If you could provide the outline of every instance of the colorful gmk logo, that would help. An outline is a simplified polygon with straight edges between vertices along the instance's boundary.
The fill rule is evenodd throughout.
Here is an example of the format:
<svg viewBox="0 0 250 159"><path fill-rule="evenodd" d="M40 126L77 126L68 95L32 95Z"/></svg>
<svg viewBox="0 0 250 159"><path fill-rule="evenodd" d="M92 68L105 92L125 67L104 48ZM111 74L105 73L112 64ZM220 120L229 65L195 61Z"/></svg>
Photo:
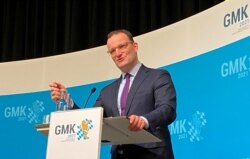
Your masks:
<svg viewBox="0 0 250 159"><path fill-rule="evenodd" d="M82 124L77 126L77 130L76 134L77 140L85 140L89 139L89 136L88 135L90 130L93 129L93 125L92 120L86 119L84 120L80 123Z"/></svg>

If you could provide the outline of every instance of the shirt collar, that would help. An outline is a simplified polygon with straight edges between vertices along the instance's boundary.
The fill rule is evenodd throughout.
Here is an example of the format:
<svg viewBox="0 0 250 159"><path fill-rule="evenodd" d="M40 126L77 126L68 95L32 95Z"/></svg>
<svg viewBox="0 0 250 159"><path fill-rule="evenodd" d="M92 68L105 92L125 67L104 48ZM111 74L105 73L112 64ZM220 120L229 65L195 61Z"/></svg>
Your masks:
<svg viewBox="0 0 250 159"><path fill-rule="evenodd" d="M139 62L131 69L131 71L127 72L133 77L135 77L139 70L142 64ZM122 76L124 80L124 78L126 73L122 73Z"/></svg>

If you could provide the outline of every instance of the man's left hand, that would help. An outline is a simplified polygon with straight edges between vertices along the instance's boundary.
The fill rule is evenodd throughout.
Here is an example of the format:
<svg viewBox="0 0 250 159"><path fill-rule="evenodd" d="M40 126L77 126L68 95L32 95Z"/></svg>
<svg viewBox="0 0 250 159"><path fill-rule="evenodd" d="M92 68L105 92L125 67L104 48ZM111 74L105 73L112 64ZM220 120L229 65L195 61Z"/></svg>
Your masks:
<svg viewBox="0 0 250 159"><path fill-rule="evenodd" d="M130 122L129 129L132 131L138 131L144 128L146 125L145 121L139 116L135 115L131 115L130 117L129 115L129 124Z"/></svg>

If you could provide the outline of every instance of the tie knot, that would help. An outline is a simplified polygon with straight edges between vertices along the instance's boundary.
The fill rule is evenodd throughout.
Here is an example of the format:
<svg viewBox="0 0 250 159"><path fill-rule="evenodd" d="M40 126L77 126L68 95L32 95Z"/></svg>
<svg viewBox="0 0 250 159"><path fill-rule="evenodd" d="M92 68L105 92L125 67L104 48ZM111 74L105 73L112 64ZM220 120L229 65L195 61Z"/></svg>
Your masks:
<svg viewBox="0 0 250 159"><path fill-rule="evenodd" d="M124 77L125 79L129 79L131 75L128 73L126 73Z"/></svg>

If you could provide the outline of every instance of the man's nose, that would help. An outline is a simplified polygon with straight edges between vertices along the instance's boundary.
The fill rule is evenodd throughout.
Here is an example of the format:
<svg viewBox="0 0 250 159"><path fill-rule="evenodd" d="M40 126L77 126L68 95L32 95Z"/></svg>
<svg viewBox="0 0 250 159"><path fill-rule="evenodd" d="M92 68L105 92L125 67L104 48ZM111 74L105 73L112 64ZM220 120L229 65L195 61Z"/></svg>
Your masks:
<svg viewBox="0 0 250 159"><path fill-rule="evenodd" d="M114 52L115 56L120 56L122 54L121 49L117 48L116 47Z"/></svg>

